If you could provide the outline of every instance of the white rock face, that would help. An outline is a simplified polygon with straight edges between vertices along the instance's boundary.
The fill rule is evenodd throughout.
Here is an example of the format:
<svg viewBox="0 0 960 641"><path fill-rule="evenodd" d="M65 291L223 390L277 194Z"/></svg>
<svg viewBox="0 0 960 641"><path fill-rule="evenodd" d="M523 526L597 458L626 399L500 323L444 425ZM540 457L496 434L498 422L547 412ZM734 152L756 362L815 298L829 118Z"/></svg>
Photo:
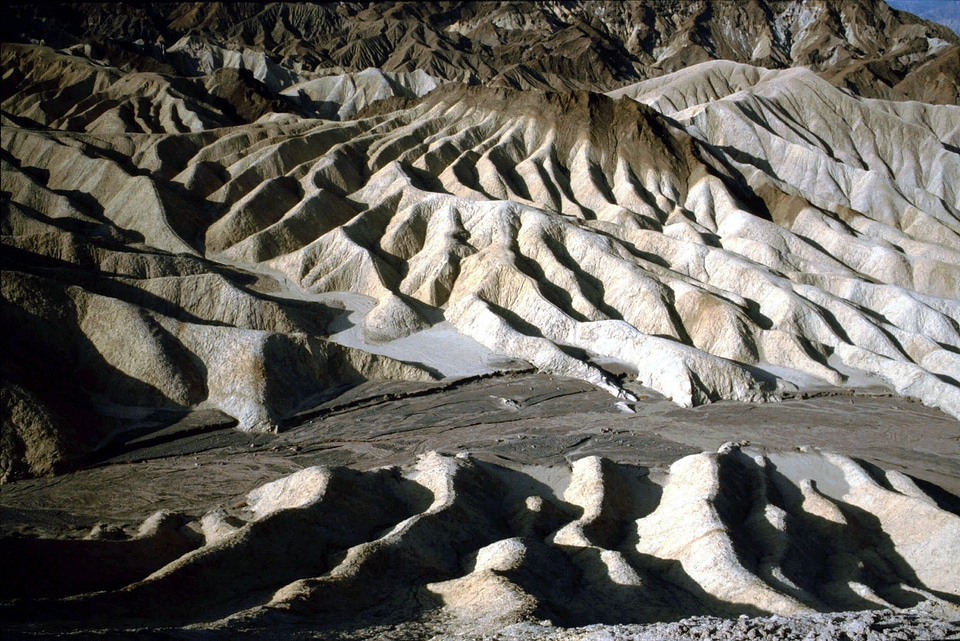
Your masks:
<svg viewBox="0 0 960 641"><path fill-rule="evenodd" d="M218 69L246 69L252 72L254 77L276 92L291 86L300 80L297 71L272 61L262 50L250 47L224 48L203 40L185 35L166 50L175 57L179 56L182 60L181 64L193 73L201 75L211 74Z"/></svg>
<svg viewBox="0 0 960 641"><path fill-rule="evenodd" d="M566 473L569 481L562 497L531 494L536 484L522 473L475 461L468 456L427 453L408 468L388 468L362 473L342 468L310 467L249 492L244 522L215 509L201 520L206 543L140 581L117 590L75 597L77 613L96 603L103 616L119 616L148 601L154 615L189 620L206 615L213 602L228 616L246 610L251 621L263 610L362 619L386 603L412 616L433 612L462 632L483 632L550 613L557 625L600 621L643 622L691 611L728 617L763 613L784 616L914 604L918 594L949 609L945 599L960 596L960 579L951 561L960 549L960 518L939 506L904 475L862 466L840 455L814 450L762 454L728 444L718 452L692 455L675 462L660 486L634 468L594 456L575 461Z"/></svg>
<svg viewBox="0 0 960 641"><path fill-rule="evenodd" d="M960 107L891 103L850 97L803 69L778 72L714 61L620 91L617 103L596 98L542 99L499 91L447 88L410 110L359 122L356 128L375 132L259 178L302 175L303 199L331 180L361 208L350 221L307 242L292 242L267 264L311 291L351 290L384 300L398 292L442 309L450 323L483 345L546 370L612 385L583 355L617 358L633 365L639 380L685 406L720 398L775 399L785 384L758 377L757 369L793 370L832 385L844 384L852 370L957 416L957 370L950 356L927 356L959 343L960 236L956 185L960 163L954 150L960 128ZM680 131L629 101L631 95L660 109L685 128ZM366 158L367 178L345 168L346 157ZM254 154L260 159L279 152L284 143L264 144ZM329 136L322 125L310 137ZM897 132L880 138L870 131Z"/></svg>
<svg viewBox="0 0 960 641"><path fill-rule="evenodd" d="M283 89L282 94L296 99L305 106L315 111L319 117L333 119L346 120L352 117L366 106L380 100L393 97L422 97L442 83L422 70L410 72L386 72L373 68L355 73L339 74L304 80Z"/></svg>
<svg viewBox="0 0 960 641"><path fill-rule="evenodd" d="M422 380L461 369L418 365L455 361L454 342L416 339L444 322L486 350L549 372L583 379L630 401L620 382L598 363L623 363L637 381L685 407L718 400L775 401L798 380L824 386L871 382L960 417L960 127L960 108L851 97L805 69L774 71L722 61L700 64L605 96L586 92L547 93L445 84L421 98L368 105L367 117L341 122L278 115L250 125L184 133L99 135L3 126L3 190L11 196L2 242L27 260L22 271L5 272L5 296L18 314L71 318L71 337L87 346L75 367L92 369L114 404L221 407L246 429L270 430L323 391L373 375ZM393 359L328 346L330 310L314 301L317 294L362 294L375 300L356 339ZM329 90L390 85L398 96L430 90L429 78L363 72ZM48 263L67 269L51 287L71 301L60 312L29 296L27 283L49 281ZM250 290L268 276L280 298ZM117 318L130 328L122 337L111 328ZM404 339L418 351L405 357Z"/></svg>
<svg viewBox="0 0 960 641"><path fill-rule="evenodd" d="M329 485L331 478L331 472L324 468L311 467L252 490L247 497L247 505L255 520L261 520L271 514L284 509L294 509L306 507L322 499Z"/></svg>

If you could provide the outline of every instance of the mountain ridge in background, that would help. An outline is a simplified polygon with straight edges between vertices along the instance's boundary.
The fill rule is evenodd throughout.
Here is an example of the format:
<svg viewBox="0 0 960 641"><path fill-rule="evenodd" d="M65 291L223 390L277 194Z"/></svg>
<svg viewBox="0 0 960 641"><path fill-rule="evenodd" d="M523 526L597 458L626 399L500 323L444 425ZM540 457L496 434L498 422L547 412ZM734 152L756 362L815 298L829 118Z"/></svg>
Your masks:
<svg viewBox="0 0 960 641"><path fill-rule="evenodd" d="M924 19L936 22L948 27L955 33L960 35L960 3L955 0L895 0L887 4L896 9L909 12Z"/></svg>
<svg viewBox="0 0 960 641"><path fill-rule="evenodd" d="M357 72L372 66L390 72L424 71L439 79L528 88L609 90L710 59L726 59L774 68L802 65L828 75L835 84L872 97L924 99L896 89L911 71L958 41L957 35L944 27L889 8L883 2L714 2L708 0L676 4L653 2L569 4L565 3L481 3L464 5L439 3L309 4L202 3L195 5L148 5L134 9L102 4L100 11L82 11L69 5L20 5L3 28L4 42L42 40L59 49L83 41L110 41L174 63L180 73L197 74L187 50L205 40L236 49L252 46L268 54L275 76L270 82L287 84L295 70ZM167 55L166 50L177 46L183 53Z"/></svg>

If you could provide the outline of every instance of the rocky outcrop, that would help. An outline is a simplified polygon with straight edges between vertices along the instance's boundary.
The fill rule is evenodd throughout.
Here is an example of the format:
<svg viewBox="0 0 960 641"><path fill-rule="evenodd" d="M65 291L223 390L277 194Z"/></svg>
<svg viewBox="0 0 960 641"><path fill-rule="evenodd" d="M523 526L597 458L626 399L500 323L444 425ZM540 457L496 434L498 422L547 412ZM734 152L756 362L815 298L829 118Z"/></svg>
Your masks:
<svg viewBox="0 0 960 641"><path fill-rule="evenodd" d="M579 89L608 90L711 60L724 59L770 68L804 67L813 69L836 84L863 96L951 103L957 101L957 78L943 77L949 88L925 85L912 73L960 41L951 29L893 9L880 0L754 1L743 3L703 0L678 5L664 2L545 2L527 6L502 1L450 7L441 3L396 3L317 5L286 3L236 6L230 3L159 5L133 9L117 5L100 5L97 11L70 5L25 5L17 7L3 27L3 42L38 42L60 48L92 42L108 43L106 57L119 63L174 67L180 75L206 75L223 68L245 69L274 95L304 81L306 94L327 93L330 84L349 85L353 74L372 68L388 74L424 73L441 81L463 81L521 89ZM316 78L331 74L349 74L336 81ZM335 113L341 109L327 104L323 113Z"/></svg>
<svg viewBox="0 0 960 641"><path fill-rule="evenodd" d="M554 94L447 84L422 98L372 105L359 119L343 123L289 117L200 133L102 136L4 127L5 299L19 314L68 319L54 342L82 346L67 372L85 372L83 388L114 405L186 408L212 405L237 418L243 429L270 429L322 392L367 376L430 377L420 365L370 357L323 342L336 311L309 301L313 295L348 291L377 301L360 324L371 346L407 337L443 319L489 350L628 395L598 363L612 358L630 367L637 381L686 406L722 399L770 401L803 378L835 386L868 378L955 415L960 414L958 305L960 214L957 205L956 107L857 98L836 89L809 70L770 71L729 62L711 62L605 95L586 92ZM9 341L22 341L31 331L27 322L14 326Z"/></svg>
<svg viewBox="0 0 960 641"><path fill-rule="evenodd" d="M103 7L99 11L20 6L4 29L23 44L4 44L2 243L10 378L5 377L5 478L59 470L129 421L129 410L220 408L246 429L269 430L331 391L369 377L434 378L452 343L427 337L443 321L480 347L549 372L583 379L626 399L630 394L603 364L615 361L637 381L685 407L725 399L760 403L799 387L878 384L960 417L960 305L959 109L950 103L956 36L877 2L691 3L679 13L658 3L512 5L492 3L444 9L429 4ZM61 381L86 418L67 429L51 381ZM339 294L369 297L355 317L319 300ZM32 367L27 346L64 367ZM356 323L349 349L326 339ZM920 102L888 100L919 96L921 86L937 95Z"/></svg>
<svg viewBox="0 0 960 641"><path fill-rule="evenodd" d="M718 452L688 456L676 462L662 481L654 483L644 469L592 457L575 461L556 489L524 475L461 455L424 454L414 466L361 473L343 468L308 468L253 490L234 517L217 510L201 518L203 544L126 586L60 601L21 601L6 609L5 619L16 622L20 612L32 611L33 622L107 621L113 626L131 618L182 623L218 618L223 627L242 620L244 626L275 625L279 614L308 616L319 629L347 620L382 626L399 621L441 621L461 633L481 634L516 622L547 619L559 625L656 621L693 613L726 616L772 614L786 616L857 609L895 608L914 604L919 596L945 605L960 596L960 576L948 569L960 543L960 518L941 508L904 474L883 471L828 452L809 450L763 454L727 444ZM118 556L135 541L112 546ZM159 559L168 549L155 547Z"/></svg>

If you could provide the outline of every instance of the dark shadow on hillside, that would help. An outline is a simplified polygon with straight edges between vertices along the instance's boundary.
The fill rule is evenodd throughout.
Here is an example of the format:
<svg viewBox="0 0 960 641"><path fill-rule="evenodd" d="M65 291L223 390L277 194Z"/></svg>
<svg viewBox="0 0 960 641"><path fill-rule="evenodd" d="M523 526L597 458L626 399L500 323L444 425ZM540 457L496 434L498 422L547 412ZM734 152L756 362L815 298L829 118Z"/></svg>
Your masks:
<svg viewBox="0 0 960 641"><path fill-rule="evenodd" d="M916 484L919 489L936 503L939 508L960 516L960 498L935 484L912 476L906 475ZM872 463L860 458L852 458L855 462L863 468L875 481L887 490L897 492L887 479L885 471Z"/></svg>
<svg viewBox="0 0 960 641"><path fill-rule="evenodd" d="M775 464L769 462L766 473L777 493L770 499L793 516L788 522L787 539L790 543L786 557L781 564L785 577L819 599L823 606L834 610L875 609L879 606L852 589L851 584L863 583L879 596L898 607L912 607L924 599L919 593L902 589L901 584L921 588L947 601L958 603L957 597L930 589L924 585L908 562L898 553L892 540L884 530L878 517L857 506L828 497L844 516L846 523L842 525L803 510L804 497L800 490L789 478L777 471ZM877 468L869 465L865 468L873 477ZM855 557L860 563L838 562Z"/></svg>

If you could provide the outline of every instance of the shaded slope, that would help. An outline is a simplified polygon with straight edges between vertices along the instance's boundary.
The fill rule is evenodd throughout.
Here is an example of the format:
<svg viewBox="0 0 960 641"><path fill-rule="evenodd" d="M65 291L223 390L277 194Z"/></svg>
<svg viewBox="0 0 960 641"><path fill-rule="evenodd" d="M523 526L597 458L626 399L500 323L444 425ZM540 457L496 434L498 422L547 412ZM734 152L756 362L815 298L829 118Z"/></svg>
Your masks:
<svg viewBox="0 0 960 641"><path fill-rule="evenodd" d="M575 461L553 488L538 482L536 470L519 473L465 456L422 455L415 466L360 472L340 468L310 467L251 491L239 512L213 511L200 518L201 546L117 590L107 568L86 587L107 590L54 601L23 592L24 599L4 606L5 619L14 627L23 622L122 627L161 619L166 625L205 621L223 630L239 624L249 629L308 617L315 630L350 620L374 626L416 620L478 635L519 621L549 619L561 626L670 620L694 613L728 616L907 607L922 598L948 606L960 597L957 573L945 569L960 545L960 519L938 506L905 475L866 468L843 456L812 450L763 454L725 445L719 452L688 456L674 463L663 480L655 483L643 470L593 456ZM143 527L140 537L111 546L116 556L157 537L156 528ZM52 541L23 548L26 556L53 552L71 542ZM161 559L169 553L159 545L152 554ZM176 539L175 527L167 526L166 539Z"/></svg>

